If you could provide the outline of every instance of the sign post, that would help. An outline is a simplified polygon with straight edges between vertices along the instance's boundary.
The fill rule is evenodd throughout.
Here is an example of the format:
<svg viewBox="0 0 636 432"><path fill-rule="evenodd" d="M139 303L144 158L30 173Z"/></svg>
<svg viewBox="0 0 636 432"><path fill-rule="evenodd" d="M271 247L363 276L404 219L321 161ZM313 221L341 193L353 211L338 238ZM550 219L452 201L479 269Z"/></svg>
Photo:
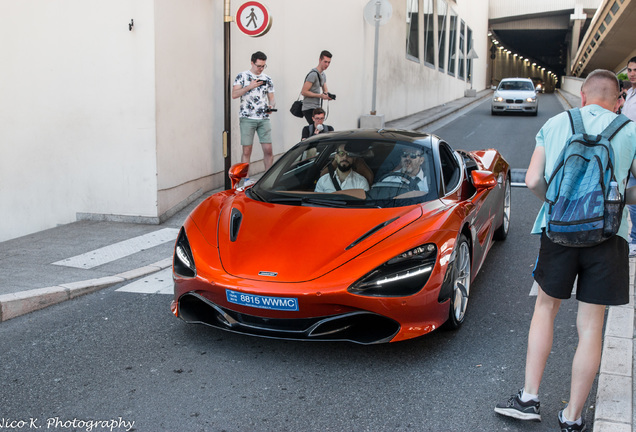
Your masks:
<svg viewBox="0 0 636 432"><path fill-rule="evenodd" d="M369 127L376 128L380 128L384 127L384 115L377 116L376 109L376 99L378 59L379 31L380 26L386 24L390 19L392 15L392 8L391 3L387 0L369 0L363 11L363 15L366 22L375 27L374 56L373 81L372 86L372 107L370 115L361 117L360 122L361 128L365 128Z"/></svg>
<svg viewBox="0 0 636 432"><path fill-rule="evenodd" d="M226 190L231 188L231 181L228 174L231 167L231 98L232 80L230 66L231 68L231 51L230 36L231 24L234 20L230 12L230 0L225 0L224 7L224 77L225 81L224 92L224 102L225 106L224 121L224 130L222 140L224 161L225 181L224 185ZM248 36L255 37L261 36L267 33L271 27L272 23L272 19L266 7L258 1L248 1L239 7L236 17L237 26L240 31Z"/></svg>

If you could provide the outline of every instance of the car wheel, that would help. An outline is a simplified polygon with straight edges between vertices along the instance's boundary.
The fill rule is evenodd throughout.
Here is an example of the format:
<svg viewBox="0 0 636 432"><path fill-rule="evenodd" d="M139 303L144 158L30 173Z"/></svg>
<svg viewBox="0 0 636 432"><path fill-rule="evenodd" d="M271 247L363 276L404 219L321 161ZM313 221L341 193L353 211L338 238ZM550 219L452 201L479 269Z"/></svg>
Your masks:
<svg viewBox="0 0 636 432"><path fill-rule="evenodd" d="M449 329L457 329L463 324L467 307L467 303L469 298L471 275L471 261L469 244L465 236L461 234L456 250L456 255L454 265L454 274L453 291L450 299L449 318L446 324Z"/></svg>
<svg viewBox="0 0 636 432"><path fill-rule="evenodd" d="M504 194L502 216L502 221L501 225L497 228L493 235L493 238L500 241L505 240L508 234L509 230L510 223L511 205L511 184L510 179L511 178L507 177L505 183L504 190Z"/></svg>
<svg viewBox="0 0 636 432"><path fill-rule="evenodd" d="M491 109L491 115L493 116L497 115L497 112L493 109Z"/></svg>

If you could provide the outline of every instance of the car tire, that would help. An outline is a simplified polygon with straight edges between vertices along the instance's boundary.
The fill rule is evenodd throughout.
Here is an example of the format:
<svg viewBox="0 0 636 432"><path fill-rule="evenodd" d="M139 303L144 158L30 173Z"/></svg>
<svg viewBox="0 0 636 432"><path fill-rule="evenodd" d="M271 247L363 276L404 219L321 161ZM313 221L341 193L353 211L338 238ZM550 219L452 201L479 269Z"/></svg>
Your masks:
<svg viewBox="0 0 636 432"><path fill-rule="evenodd" d="M498 114L494 109L491 109L491 115L494 116Z"/></svg>
<svg viewBox="0 0 636 432"><path fill-rule="evenodd" d="M500 226L496 229L493 235L494 240L502 241L506 239L508 234L510 225L511 203L511 186L510 177L507 176L505 181L504 190L503 208L502 213L502 222Z"/></svg>
<svg viewBox="0 0 636 432"><path fill-rule="evenodd" d="M449 317L444 326L449 329L458 329L464 322L470 290L471 276L471 258L469 242L465 236L461 234L457 243L455 260L453 264L454 268L452 291L449 303Z"/></svg>

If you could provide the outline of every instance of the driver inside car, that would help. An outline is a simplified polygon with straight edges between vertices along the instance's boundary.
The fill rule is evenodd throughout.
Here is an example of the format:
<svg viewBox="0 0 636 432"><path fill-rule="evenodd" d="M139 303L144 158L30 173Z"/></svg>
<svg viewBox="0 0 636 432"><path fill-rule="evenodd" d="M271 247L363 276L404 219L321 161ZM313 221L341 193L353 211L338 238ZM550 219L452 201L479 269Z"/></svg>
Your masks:
<svg viewBox="0 0 636 432"><path fill-rule="evenodd" d="M315 192L326 193L331 193L339 190L352 189L358 189L369 190L369 184L365 177L353 170L354 154L345 150L345 145L343 144L338 147L334 157L336 166L335 169L331 163L329 165L329 172L320 177L315 188Z"/></svg>
<svg viewBox="0 0 636 432"><path fill-rule="evenodd" d="M404 150L401 156L401 162L393 173L386 176L382 181L400 183L404 184L410 191L417 191L428 192L428 180L423 168L426 157L421 150L410 148Z"/></svg>

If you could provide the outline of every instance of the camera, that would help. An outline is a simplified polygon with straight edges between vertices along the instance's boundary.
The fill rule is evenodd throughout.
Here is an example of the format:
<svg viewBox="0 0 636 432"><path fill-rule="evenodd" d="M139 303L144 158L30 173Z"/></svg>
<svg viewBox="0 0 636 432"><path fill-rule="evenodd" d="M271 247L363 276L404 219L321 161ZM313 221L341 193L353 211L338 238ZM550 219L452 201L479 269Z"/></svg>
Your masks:
<svg viewBox="0 0 636 432"><path fill-rule="evenodd" d="M331 93L327 92L327 94L331 99L336 100L336 95Z"/></svg>
<svg viewBox="0 0 636 432"><path fill-rule="evenodd" d="M265 111L265 113L277 112L277 109L275 108L266 108Z"/></svg>

